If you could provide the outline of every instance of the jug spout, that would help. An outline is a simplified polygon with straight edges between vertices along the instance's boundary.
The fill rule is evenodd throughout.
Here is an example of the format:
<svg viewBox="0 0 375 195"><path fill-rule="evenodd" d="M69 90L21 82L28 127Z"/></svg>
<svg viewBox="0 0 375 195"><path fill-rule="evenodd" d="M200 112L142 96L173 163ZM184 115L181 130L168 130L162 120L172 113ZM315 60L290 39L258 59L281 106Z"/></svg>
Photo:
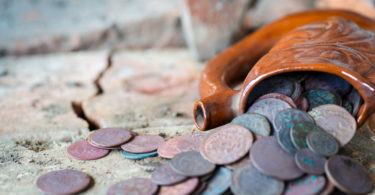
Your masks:
<svg viewBox="0 0 375 195"><path fill-rule="evenodd" d="M227 123L231 121L238 113L239 91L230 90L232 91L228 91L218 92L212 95L203 98L197 101L194 106L194 119L196 127L201 130L205 130L213 128Z"/></svg>

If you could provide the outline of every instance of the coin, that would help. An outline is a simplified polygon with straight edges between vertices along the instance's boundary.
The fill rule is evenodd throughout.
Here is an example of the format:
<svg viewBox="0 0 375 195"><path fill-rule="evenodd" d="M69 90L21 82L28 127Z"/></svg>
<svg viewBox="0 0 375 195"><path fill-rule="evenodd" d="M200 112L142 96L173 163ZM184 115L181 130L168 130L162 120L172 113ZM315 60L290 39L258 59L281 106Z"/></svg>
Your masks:
<svg viewBox="0 0 375 195"><path fill-rule="evenodd" d="M353 108L351 103L349 101L345 100L344 99L342 103L342 107L343 107L350 113L354 112L353 111Z"/></svg>
<svg viewBox="0 0 375 195"><path fill-rule="evenodd" d="M183 152L173 157L170 163L173 170L177 173L186 176L192 176L190 177L206 175L210 173L215 170L215 165L208 161L203 158L199 152L191 151L187 152Z"/></svg>
<svg viewBox="0 0 375 195"><path fill-rule="evenodd" d="M199 185L198 184L198 188L197 186L193 193L190 194L192 195L201 195L206 188L207 187L207 183L206 182L202 182L202 180Z"/></svg>
<svg viewBox="0 0 375 195"><path fill-rule="evenodd" d="M238 160L247 154L252 144L253 140L253 136L249 130L241 126L237 125L228 124L217 128L207 135L203 141L200 149L202 156L209 161L215 164L223 165L232 163Z"/></svg>
<svg viewBox="0 0 375 195"><path fill-rule="evenodd" d="M310 90L304 93L304 96L307 98L309 106L309 110L310 110L318 106L328 104L332 104L341 105L341 98L336 94L327 90L317 89L312 89L314 90Z"/></svg>
<svg viewBox="0 0 375 195"><path fill-rule="evenodd" d="M182 152L191 151L195 151L199 152L200 150L200 146L203 139L206 135L207 134L199 133L193 133L195 134L191 134L183 135L179 140L177 144L177 148Z"/></svg>
<svg viewBox="0 0 375 195"><path fill-rule="evenodd" d="M132 134L129 130L122 128L102 128L91 133L88 137L89 142L95 144L95 146L106 147L111 147L118 146L122 144L123 144L131 139L133 135Z"/></svg>
<svg viewBox="0 0 375 195"><path fill-rule="evenodd" d="M76 159L83 160L93 160L98 159L105 156L110 152L108 151L110 150L97 148L91 145L85 140L83 141L79 141L72 144L67 148L67 153L72 157Z"/></svg>
<svg viewBox="0 0 375 195"><path fill-rule="evenodd" d="M347 193L354 194L364 194L370 192L372 188L372 182L371 177L367 170L358 162L348 157L340 155L336 155L331 157L330 157L325 166L325 170L328 177L331 182L338 188L342 191Z"/></svg>
<svg viewBox="0 0 375 195"><path fill-rule="evenodd" d="M323 105L315 108L308 113L314 118L317 125L330 134L336 138L340 144L342 146L346 145L353 137L355 133L357 126L356 121L347 110L339 106L335 105L327 105Z"/></svg>
<svg viewBox="0 0 375 195"><path fill-rule="evenodd" d="M273 121L273 125L276 132L279 131L287 129L290 129L295 123L300 122L309 122L313 123L314 121L312 117L310 115L303 111L295 109L285 109L277 112L275 118Z"/></svg>
<svg viewBox="0 0 375 195"><path fill-rule="evenodd" d="M313 152L307 148L306 148L299 150L295 155L295 161L298 167L303 171L309 174L313 174L317 175L319 174L323 174L325 170L324 171L324 166L326 161L325 157L319 155Z"/></svg>
<svg viewBox="0 0 375 195"><path fill-rule="evenodd" d="M142 178L133 178L122 181L121 181L113 185L108 189L107 194L108 195L131 194L153 195L158 191L158 187L156 183L155 185L150 179Z"/></svg>
<svg viewBox="0 0 375 195"><path fill-rule="evenodd" d="M208 184L206 188L203 192L202 195L209 195L220 194L224 193L228 188L229 190L230 184L232 171L227 168L223 167L219 167L215 174L214 175L208 182Z"/></svg>
<svg viewBox="0 0 375 195"><path fill-rule="evenodd" d="M291 106L286 102L279 99L273 98L266 98L268 99L263 99L256 102L248 109L247 113L256 113L260 114L264 116L271 122L274 120L276 114L280 111L286 109L291 108Z"/></svg>
<svg viewBox="0 0 375 195"><path fill-rule="evenodd" d="M330 195L333 191L335 188L335 187L332 182L328 181L330 180L326 178L326 184L324 188L322 189L323 190L318 193L321 195Z"/></svg>
<svg viewBox="0 0 375 195"><path fill-rule="evenodd" d="M90 176L82 172L74 170L70 170L66 169L68 170L63 170L53 171L45 174L39 177L36 183L37 187L45 193L50 194L75 194L80 192L86 189L89 185L91 181L91 180Z"/></svg>
<svg viewBox="0 0 375 195"><path fill-rule="evenodd" d="M303 111L307 111L309 107L309 106L307 98L303 96L300 96L296 98L295 103L298 109L299 109Z"/></svg>
<svg viewBox="0 0 375 195"><path fill-rule="evenodd" d="M121 146L122 149L128 152L133 153L145 153L155 151L163 142L164 144L164 140L161 136L155 135L138 135L133 138L133 139Z"/></svg>
<svg viewBox="0 0 375 195"><path fill-rule="evenodd" d="M157 156L157 151L150 152L148 153L131 153L123 150L122 153L123 156L128 159L135 160L143 159L145 158Z"/></svg>
<svg viewBox="0 0 375 195"><path fill-rule="evenodd" d="M352 105L352 110L351 114L354 116L356 116L363 101L363 100L360 95L355 88L352 88L352 89L348 95L347 94L347 99Z"/></svg>
<svg viewBox="0 0 375 195"><path fill-rule="evenodd" d="M288 180L295 179L301 176L303 173L297 166L294 159L293 155L285 151L281 148L277 142L277 139L273 136L268 136L270 137L265 137L256 141L252 147L250 153L250 158L255 168L257 168L259 171L268 176L283 180Z"/></svg>
<svg viewBox="0 0 375 195"><path fill-rule="evenodd" d="M178 148L177 145L180 139L182 139L182 136L178 136L170 139L160 145L157 150L158 155L164 158L172 159L175 155L180 153L181 152Z"/></svg>
<svg viewBox="0 0 375 195"><path fill-rule="evenodd" d="M269 136L271 131L271 127L266 117L263 116L259 114L253 113L246 113L236 117L232 120L231 124L238 125L242 126L248 129L257 135L262 136Z"/></svg>
<svg viewBox="0 0 375 195"><path fill-rule="evenodd" d="M308 134L307 139L306 137L307 144L310 150L320 155L325 156L331 156L337 153L339 149L339 145L335 138L329 134L325 132L321 131L315 131L317 132L312 132Z"/></svg>
<svg viewBox="0 0 375 195"><path fill-rule="evenodd" d="M247 164L250 164L251 162L250 157L249 159L249 155L246 155L246 156L239 160L231 164L226 165L226 167L232 170L236 169Z"/></svg>
<svg viewBox="0 0 375 195"><path fill-rule="evenodd" d="M276 137L279 144L283 150L289 153L294 154L298 151L297 150L293 144L290 137L290 129L286 129L276 132Z"/></svg>
<svg viewBox="0 0 375 195"><path fill-rule="evenodd" d="M257 87L257 88L262 89L263 93L263 94L270 93L279 93L283 94L287 96L291 96L294 90L294 82L291 80L283 76L274 76L265 79L258 84Z"/></svg>
<svg viewBox="0 0 375 195"><path fill-rule="evenodd" d="M350 91L351 87L351 86L347 81L340 77L332 74L326 73L314 73L316 74L311 74L306 78L305 83L305 88L306 90L315 89L323 89L335 92L342 96L346 94Z"/></svg>
<svg viewBox="0 0 375 195"><path fill-rule="evenodd" d="M311 194L319 194L320 191L324 189L326 182L326 180L324 176L314 175L307 175L300 179L298 179L294 181L288 182L284 195L292 195Z"/></svg>
<svg viewBox="0 0 375 195"><path fill-rule="evenodd" d="M293 108L297 108L294 102L290 97L280 93L270 93L263 95L256 100L257 101L264 99L270 98L274 98L279 99L286 102Z"/></svg>
<svg viewBox="0 0 375 195"><path fill-rule="evenodd" d="M233 193L237 195L251 195L268 194L277 195L282 193L284 188L284 182L264 175L254 168L252 164L248 164L238 168L234 170L232 174L230 188Z"/></svg>
<svg viewBox="0 0 375 195"><path fill-rule="evenodd" d="M289 96L294 100L296 100L302 93L303 89L299 82L295 81L294 82L294 90L292 94ZM295 108L297 107L292 107Z"/></svg>
<svg viewBox="0 0 375 195"><path fill-rule="evenodd" d="M198 186L199 182L198 178L194 177L183 182L173 185L167 186L163 186L160 188L159 195L184 195L191 194Z"/></svg>
<svg viewBox="0 0 375 195"><path fill-rule="evenodd" d="M94 147L102 149L111 150L116 150L121 149L121 145L117 146L110 147L106 147L98 145L97 144L92 142L93 141L88 139L87 142Z"/></svg>
<svg viewBox="0 0 375 195"><path fill-rule="evenodd" d="M171 167L169 163L167 163L158 167L152 172L151 176L151 180L155 183L161 185L171 185L182 181L186 179L187 177L176 173Z"/></svg>
<svg viewBox="0 0 375 195"><path fill-rule="evenodd" d="M303 122L301 123L295 123L292 127L290 131L290 135L293 145L298 149L306 148L307 147L306 138L309 133L309 132L316 131L323 131L323 130L313 123L309 122Z"/></svg>

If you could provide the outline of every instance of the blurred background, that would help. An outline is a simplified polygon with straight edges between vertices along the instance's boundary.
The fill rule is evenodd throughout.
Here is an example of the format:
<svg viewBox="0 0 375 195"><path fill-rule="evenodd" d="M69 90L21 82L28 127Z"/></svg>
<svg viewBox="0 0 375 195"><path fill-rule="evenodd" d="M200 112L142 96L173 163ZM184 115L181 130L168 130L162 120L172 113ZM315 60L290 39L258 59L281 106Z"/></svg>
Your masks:
<svg viewBox="0 0 375 195"><path fill-rule="evenodd" d="M189 51L199 60L207 60L233 43L263 25L291 13L312 9L345 9L359 12L370 17L375 17L375 5L374 0L184 0L103 0L1 0L0 5L0 56L15 55L27 55L66 51L90 50L99 48L122 49L126 48L139 49L170 47L189 47Z"/></svg>

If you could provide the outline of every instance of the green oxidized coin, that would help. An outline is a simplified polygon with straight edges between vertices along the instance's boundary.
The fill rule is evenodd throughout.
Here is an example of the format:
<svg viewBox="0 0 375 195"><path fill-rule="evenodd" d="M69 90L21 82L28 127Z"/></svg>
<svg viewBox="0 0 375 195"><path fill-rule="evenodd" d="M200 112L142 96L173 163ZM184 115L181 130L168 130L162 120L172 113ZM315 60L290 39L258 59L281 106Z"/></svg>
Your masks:
<svg viewBox="0 0 375 195"><path fill-rule="evenodd" d="M353 108L352 104L348 101L347 100L343 100L342 104L342 108L343 107L350 113L352 113L353 109Z"/></svg>
<svg viewBox="0 0 375 195"><path fill-rule="evenodd" d="M308 100L309 106L309 110L310 110L315 107L326 104L332 104L341 105L341 99L338 95L327 90L319 89L314 89L306 92L304 95Z"/></svg>
<svg viewBox="0 0 375 195"><path fill-rule="evenodd" d="M301 123L297 123L291 128L290 135L293 145L299 150L307 147L306 138L309 133L309 132L316 131L323 131L323 130L313 123L309 122L299 122Z"/></svg>

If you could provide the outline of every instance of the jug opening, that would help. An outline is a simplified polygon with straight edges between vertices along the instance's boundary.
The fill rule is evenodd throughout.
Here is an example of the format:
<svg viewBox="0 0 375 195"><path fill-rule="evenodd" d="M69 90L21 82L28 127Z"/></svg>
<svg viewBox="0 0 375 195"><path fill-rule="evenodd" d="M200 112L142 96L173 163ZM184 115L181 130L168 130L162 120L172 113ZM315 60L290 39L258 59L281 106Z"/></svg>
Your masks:
<svg viewBox="0 0 375 195"><path fill-rule="evenodd" d="M246 112L250 107L250 106L262 96L272 93L282 94L291 98L295 103L300 102L302 98L306 99L308 103L307 111L311 110L312 108L322 104L328 104L326 103L336 104L345 108L354 116L356 117L363 103L363 99L354 87L347 81L339 76L332 74L323 72L311 71L299 71L295 72L290 72L279 74L265 78L256 85L254 87L249 94L246 103Z"/></svg>
<svg viewBox="0 0 375 195"><path fill-rule="evenodd" d="M194 119L196 120L194 120L196 124L199 128L203 128L205 120L204 122L204 117L205 119L204 115L203 110L201 106L202 105L197 105L196 109L195 110Z"/></svg>

